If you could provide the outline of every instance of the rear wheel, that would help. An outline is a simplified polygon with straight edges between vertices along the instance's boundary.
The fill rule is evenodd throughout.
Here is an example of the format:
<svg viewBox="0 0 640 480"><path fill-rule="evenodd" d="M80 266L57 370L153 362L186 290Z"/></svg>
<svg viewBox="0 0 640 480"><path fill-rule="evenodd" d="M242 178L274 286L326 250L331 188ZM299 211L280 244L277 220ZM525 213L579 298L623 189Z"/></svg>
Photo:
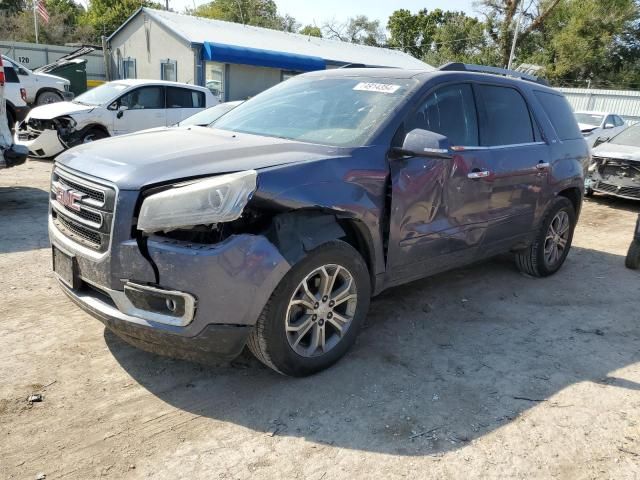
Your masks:
<svg viewBox="0 0 640 480"><path fill-rule="evenodd" d="M631 245L628 252L625 263L626 267L632 269L640 269L640 241L634 240Z"/></svg>
<svg viewBox="0 0 640 480"><path fill-rule="evenodd" d="M576 214L572 203L566 197L557 197L547 211L541 226L531 246L516 254L516 262L519 269L523 272L536 277L545 277L553 274L561 268L569 252L576 223Z"/></svg>
<svg viewBox="0 0 640 480"><path fill-rule="evenodd" d="M81 143L88 143L105 138L110 137L107 133L102 130L98 128L91 128L87 130L81 138Z"/></svg>
<svg viewBox="0 0 640 480"><path fill-rule="evenodd" d="M61 94L51 91L45 91L40 93L39 93L36 99L36 105L39 106L59 102L64 100Z"/></svg>
<svg viewBox="0 0 640 480"><path fill-rule="evenodd" d="M304 376L318 372L330 366L342 357L353 344L368 310L371 292L369 274L364 260L354 248L342 241L332 241L313 250L285 276L264 308L249 338L248 345L253 354L264 364L285 375Z"/></svg>

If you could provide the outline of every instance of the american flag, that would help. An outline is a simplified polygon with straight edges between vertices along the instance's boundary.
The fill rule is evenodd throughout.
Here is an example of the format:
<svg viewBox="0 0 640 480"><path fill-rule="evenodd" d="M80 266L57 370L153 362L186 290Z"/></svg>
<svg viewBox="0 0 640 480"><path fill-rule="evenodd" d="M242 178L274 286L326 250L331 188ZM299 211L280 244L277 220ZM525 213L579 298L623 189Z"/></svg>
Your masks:
<svg viewBox="0 0 640 480"><path fill-rule="evenodd" d="M50 19L50 16L46 8L44 0L35 0L36 4L36 9L37 13L41 16L42 20L46 23L48 23Z"/></svg>

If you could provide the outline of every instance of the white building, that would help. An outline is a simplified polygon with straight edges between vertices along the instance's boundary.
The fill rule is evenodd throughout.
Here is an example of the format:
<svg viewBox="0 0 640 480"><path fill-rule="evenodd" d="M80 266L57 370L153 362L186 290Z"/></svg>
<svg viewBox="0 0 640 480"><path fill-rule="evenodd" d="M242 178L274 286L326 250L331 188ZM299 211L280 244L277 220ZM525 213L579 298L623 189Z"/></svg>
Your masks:
<svg viewBox="0 0 640 480"><path fill-rule="evenodd" d="M293 75L308 71L339 67L348 64L433 70L430 66L411 56L400 51L354 44L228 22L197 17L160 10L141 8L107 39L107 54L110 59L109 79L133 78L165 79L207 86L224 101L239 100L252 96Z"/></svg>
<svg viewBox="0 0 640 480"><path fill-rule="evenodd" d="M566 96L574 111L598 111L615 113L621 116L630 124L640 122L640 92L631 90L617 90L597 89L575 88L557 88Z"/></svg>

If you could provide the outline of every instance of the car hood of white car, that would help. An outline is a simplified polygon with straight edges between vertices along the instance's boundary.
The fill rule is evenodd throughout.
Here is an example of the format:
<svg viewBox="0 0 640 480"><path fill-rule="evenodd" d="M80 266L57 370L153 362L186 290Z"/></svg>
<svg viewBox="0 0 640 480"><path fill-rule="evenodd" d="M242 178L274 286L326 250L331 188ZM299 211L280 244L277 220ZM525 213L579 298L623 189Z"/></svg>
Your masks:
<svg viewBox="0 0 640 480"><path fill-rule="evenodd" d="M45 77L50 79L56 82L64 85L65 84L69 84L70 86L70 81L67 79L54 75L53 75L46 73L36 72L39 77Z"/></svg>
<svg viewBox="0 0 640 480"><path fill-rule="evenodd" d="M84 105L72 102L57 102L37 107L31 110L28 117L44 120L47 120L62 116L89 112L96 108L96 106L90 105Z"/></svg>
<svg viewBox="0 0 640 480"><path fill-rule="evenodd" d="M609 143L604 143L593 149L592 154L594 156L606 158L611 158L623 160L628 160L640 162L640 148L638 147L626 145Z"/></svg>
<svg viewBox="0 0 640 480"><path fill-rule="evenodd" d="M583 123L578 123L579 128L582 132L594 130L600 127Z"/></svg>

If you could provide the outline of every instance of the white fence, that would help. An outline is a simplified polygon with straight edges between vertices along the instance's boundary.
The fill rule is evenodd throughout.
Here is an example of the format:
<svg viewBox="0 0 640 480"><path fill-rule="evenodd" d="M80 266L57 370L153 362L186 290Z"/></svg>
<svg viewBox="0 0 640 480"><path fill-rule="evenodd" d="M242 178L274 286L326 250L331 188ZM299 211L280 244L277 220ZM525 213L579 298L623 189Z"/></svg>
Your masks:
<svg viewBox="0 0 640 480"><path fill-rule="evenodd" d="M576 88L558 88L566 97L575 111L598 111L614 113L620 115L630 123L635 123L640 122L640 91L620 90L584 89Z"/></svg>
<svg viewBox="0 0 640 480"><path fill-rule="evenodd" d="M41 44L18 42L6 41L0 40L0 52L29 68L32 69L51 63L63 56L74 51L78 47L73 47ZM83 57L87 60L87 76L88 80L106 81L105 68L103 56L101 50L97 50Z"/></svg>

